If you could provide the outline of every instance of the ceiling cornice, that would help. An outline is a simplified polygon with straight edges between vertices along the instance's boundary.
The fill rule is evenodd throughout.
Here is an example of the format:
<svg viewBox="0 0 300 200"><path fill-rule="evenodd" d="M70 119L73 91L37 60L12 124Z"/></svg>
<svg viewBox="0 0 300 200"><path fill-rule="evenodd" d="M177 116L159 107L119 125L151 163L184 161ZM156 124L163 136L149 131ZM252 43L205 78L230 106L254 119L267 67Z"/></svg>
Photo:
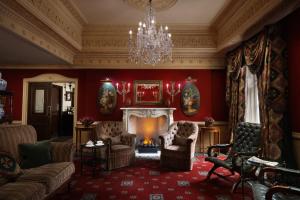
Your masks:
<svg viewBox="0 0 300 200"><path fill-rule="evenodd" d="M22 0L0 0L0 26L15 33L30 42L38 46L56 56L65 60L74 66L65 65L59 66L67 69L74 68L153 68L153 66L137 66L128 61L128 29L136 30L137 25L89 25L80 11L72 1L66 0L39 1L35 0L28 1ZM224 69L224 53L229 48L237 44L256 31L258 31L268 22L267 18L276 15L278 19L292 11L299 1L295 0L286 1L282 0L231 0L221 9L220 13L213 21L211 26L196 24L168 24L172 35L174 47L173 62L160 65L158 68L170 68L179 69L184 68L197 69ZM35 65L19 65L27 68L34 67L42 67ZM4 65L3 67L10 68L15 66ZM55 65L46 66L56 67Z"/></svg>

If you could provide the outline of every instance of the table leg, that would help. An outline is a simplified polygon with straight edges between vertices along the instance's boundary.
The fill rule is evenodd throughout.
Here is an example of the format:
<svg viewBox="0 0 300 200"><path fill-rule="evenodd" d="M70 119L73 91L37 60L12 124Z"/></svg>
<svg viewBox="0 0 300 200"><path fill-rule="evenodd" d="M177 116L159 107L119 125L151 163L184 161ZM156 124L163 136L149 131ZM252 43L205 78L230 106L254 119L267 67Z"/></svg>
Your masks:
<svg viewBox="0 0 300 200"><path fill-rule="evenodd" d="M80 147L80 167L81 165L80 170L81 175L84 173L82 172L83 170L83 154L82 150L83 152L82 147Z"/></svg>

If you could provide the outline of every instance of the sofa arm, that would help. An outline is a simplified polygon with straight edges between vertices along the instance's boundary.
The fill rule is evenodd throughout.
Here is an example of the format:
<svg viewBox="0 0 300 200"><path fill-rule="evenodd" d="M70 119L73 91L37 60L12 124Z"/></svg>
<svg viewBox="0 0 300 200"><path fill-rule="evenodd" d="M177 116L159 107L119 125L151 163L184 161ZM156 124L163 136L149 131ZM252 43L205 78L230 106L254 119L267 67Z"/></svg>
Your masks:
<svg viewBox="0 0 300 200"><path fill-rule="evenodd" d="M75 147L74 147L73 143L61 142L51 142L51 149L52 161L55 162L72 162L73 160L74 155L75 151Z"/></svg>
<svg viewBox="0 0 300 200"><path fill-rule="evenodd" d="M121 143L126 145L134 147L135 143L135 139L136 135L135 134L131 134L127 133L125 134L121 134Z"/></svg>

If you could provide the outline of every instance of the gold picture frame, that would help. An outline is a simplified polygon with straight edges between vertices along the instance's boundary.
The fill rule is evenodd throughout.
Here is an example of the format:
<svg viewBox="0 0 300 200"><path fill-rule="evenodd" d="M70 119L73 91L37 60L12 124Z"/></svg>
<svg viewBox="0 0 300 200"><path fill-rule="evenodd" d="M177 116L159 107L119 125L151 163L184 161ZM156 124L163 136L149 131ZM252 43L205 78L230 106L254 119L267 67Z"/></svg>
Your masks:
<svg viewBox="0 0 300 200"><path fill-rule="evenodd" d="M134 100L135 104L140 105L159 105L162 103L163 97L163 84L162 80L135 80L134 83Z"/></svg>

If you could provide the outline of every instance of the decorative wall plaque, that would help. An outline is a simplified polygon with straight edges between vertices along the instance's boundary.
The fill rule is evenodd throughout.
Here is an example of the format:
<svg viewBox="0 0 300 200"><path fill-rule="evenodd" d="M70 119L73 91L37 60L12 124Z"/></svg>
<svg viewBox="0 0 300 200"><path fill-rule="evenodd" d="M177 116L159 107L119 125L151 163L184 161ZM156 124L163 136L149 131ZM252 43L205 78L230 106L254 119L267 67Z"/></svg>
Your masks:
<svg viewBox="0 0 300 200"><path fill-rule="evenodd" d="M116 106L117 102L117 95L116 90L114 86L110 80L103 80L102 82L101 80L101 85L99 89L98 98L98 100L97 101L100 108L100 113L103 114L111 114L114 110Z"/></svg>
<svg viewBox="0 0 300 200"><path fill-rule="evenodd" d="M197 113L198 113L200 106L200 95L199 91L197 87L194 83L197 80L190 78L192 77L188 77L186 80L186 84L185 84L181 93L181 104L182 110L184 114L189 116L194 115Z"/></svg>

